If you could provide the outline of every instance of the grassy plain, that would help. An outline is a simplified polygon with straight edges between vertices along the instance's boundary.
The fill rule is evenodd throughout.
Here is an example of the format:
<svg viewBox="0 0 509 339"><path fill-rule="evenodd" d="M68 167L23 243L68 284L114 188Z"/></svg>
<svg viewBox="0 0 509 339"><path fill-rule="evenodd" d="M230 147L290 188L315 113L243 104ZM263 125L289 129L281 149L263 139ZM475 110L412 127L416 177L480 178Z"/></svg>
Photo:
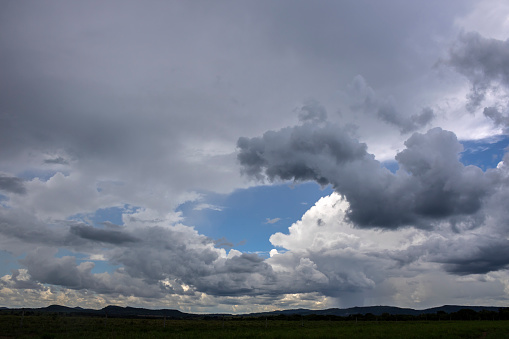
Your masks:
<svg viewBox="0 0 509 339"><path fill-rule="evenodd" d="M307 321L264 319L165 320L159 319L141 319L78 317L47 315L30 316L8 315L0 315L0 338L165 338L406 338L509 338L509 320L493 321L364 321L360 322L350 321Z"/></svg>

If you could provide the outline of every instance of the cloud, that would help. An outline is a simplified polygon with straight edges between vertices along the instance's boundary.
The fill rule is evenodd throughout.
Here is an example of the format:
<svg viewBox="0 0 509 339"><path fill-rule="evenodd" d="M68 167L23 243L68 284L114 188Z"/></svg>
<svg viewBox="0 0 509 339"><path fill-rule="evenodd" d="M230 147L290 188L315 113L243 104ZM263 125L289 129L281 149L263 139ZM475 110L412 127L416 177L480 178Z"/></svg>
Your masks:
<svg viewBox="0 0 509 339"><path fill-rule="evenodd" d="M509 241L505 239L494 238L482 239L482 236L473 241L463 241L463 239L456 240L454 244L448 244L458 249L457 253L450 254L446 254L444 259L441 254L436 254L436 261L444 264L444 269L448 272L461 275L484 274L507 269L509 266L509 261L507 258Z"/></svg>
<svg viewBox="0 0 509 339"><path fill-rule="evenodd" d="M12 193L21 194L25 194L26 192L26 188L25 188L23 180L17 177L5 176L7 175L0 174L0 190L1 190Z"/></svg>
<svg viewBox="0 0 509 339"><path fill-rule="evenodd" d="M424 134L415 133L405 143L406 149L395 155L401 169L395 175L381 166L374 156L368 153L366 145L356 140L343 128L329 124L322 127L312 124L285 128L279 131L268 131L261 137L239 139L237 144L239 149L238 158L244 174L257 179L307 181L312 180L322 185L332 184L334 190L346 197L350 204L347 217L358 226L365 227L397 228L401 226L431 227L434 222L452 217L472 218L480 211L483 199L490 193L491 177L477 167L464 165L458 160L462 147L453 133L435 127Z"/></svg>
<svg viewBox="0 0 509 339"><path fill-rule="evenodd" d="M197 205L192 209L197 210L202 210L207 209L217 211L222 211L223 209L223 207L221 206L213 205L205 203L202 203Z"/></svg>
<svg viewBox="0 0 509 339"><path fill-rule="evenodd" d="M398 274L394 269L394 259L381 255L385 251L391 251L396 247L403 249L413 244L411 235L420 232L409 229L397 232L368 229L357 229L345 219L349 206L348 202L336 192L329 196L323 197L303 215L302 219L293 224L288 230L287 234L279 232L271 236L270 240L273 245L286 251L280 252L274 248L271 258L267 260L273 267L279 276L286 276L294 281L291 288L306 291L315 290L329 297L338 298L343 306L350 306L358 301L356 295L366 293L376 288L385 278L383 273Z"/></svg>
<svg viewBox="0 0 509 339"><path fill-rule="evenodd" d="M62 157L56 157L58 158L49 159L45 159L44 162L46 164L56 164L63 165L67 165L70 163L67 160Z"/></svg>
<svg viewBox="0 0 509 339"><path fill-rule="evenodd" d="M361 75L357 75L348 87L348 100L352 102L350 108L356 111L360 111L365 113L374 115L381 120L398 128L403 135L420 129L428 125L435 117L434 111L429 107L424 107L420 113L408 116L398 111L394 98L390 97L386 99L380 98Z"/></svg>
<svg viewBox="0 0 509 339"><path fill-rule="evenodd" d="M472 86L468 98L467 109L472 112L479 108L489 93L496 92L498 86L509 87L509 40L504 41L495 39L486 38L475 32L461 33L456 43L449 52L449 58L446 63L469 80Z"/></svg>
<svg viewBox="0 0 509 339"><path fill-rule="evenodd" d="M349 208L348 200L336 193L321 199L303 215L302 219L292 225L286 234L279 232L271 236L270 241L274 246L285 249L284 254L273 249L271 258L267 260L278 273L303 271L304 267L298 268L302 264L306 262L307 278L313 277L316 290L330 297L337 298L342 305L362 304L366 296L374 296L379 300L397 300L401 298L410 298L412 303L433 299L435 303L440 303L440 296L451 298L462 297L458 293L447 289L440 281L447 281L457 287L462 284L458 277L469 276L477 281L499 275L506 276L508 261L505 256L495 254L505 252L506 240L489 235L497 231L493 224L485 223L475 229L463 229L460 233L443 224L432 230L409 228L397 230L358 229L344 218ZM503 289L495 283L490 286L498 292L485 290L486 286L479 284L479 296L494 295L504 295ZM299 277L296 284L306 281L305 277ZM425 283L420 279L427 277Z"/></svg>
<svg viewBox="0 0 509 339"><path fill-rule="evenodd" d="M71 233L83 238L94 241L103 242L120 245L126 243L132 243L140 240L130 235L120 231L116 230L108 230L98 229L91 226L77 224L79 225L73 225L69 228Z"/></svg>
<svg viewBox="0 0 509 339"><path fill-rule="evenodd" d="M281 220L281 218L277 218L269 219L271 218L266 218L265 224L272 224L276 223Z"/></svg>
<svg viewBox="0 0 509 339"><path fill-rule="evenodd" d="M318 101L314 100L308 100L301 108L299 114L299 120L302 122L313 122L317 123L319 122L323 122L327 120L327 114L326 110Z"/></svg>
<svg viewBox="0 0 509 339"><path fill-rule="evenodd" d="M224 237L221 238L214 241L215 246L219 248L233 248L234 246L234 244L229 241ZM232 253L234 252L229 251Z"/></svg>
<svg viewBox="0 0 509 339"><path fill-rule="evenodd" d="M482 171L457 162L461 149L457 139L474 138L494 132L490 119L500 131L506 127L507 42L464 34L450 51L449 66L472 81L471 103L482 99L486 116L464 115L463 79L438 74L431 67L460 29L461 19L480 7L503 8L461 0L414 3L323 2L319 4L284 0L275 2L218 2L198 11L196 4L127 1L120 6L114 1L22 3L13 1L0 12L0 41L2 47L0 91L0 169L0 188L5 195L0 206L0 248L14 259L23 258L12 273L0 278L0 302L4 305L43 305L61 303L75 306L116 304L154 307L172 305L183 310L210 311L359 305L365 295L368 303L442 302L447 293L461 303L456 280L481 276L466 289L474 296L488 295L500 305L508 279L505 260L488 257L506 243L509 198L506 160L495 170ZM200 225L182 225L186 211L177 207L186 202L199 209L228 210L228 206L201 204L203 194L225 194L257 184L249 179L308 181L332 185L338 194L320 202L285 234L277 233L270 238L277 250L269 259L236 249L211 226L206 234L215 234L214 240L198 232ZM122 227L107 222L104 212L113 207L122 209ZM393 175L378 163L396 156L401 170ZM490 27L506 17L500 9L489 21ZM416 135L432 124L444 127ZM299 126L282 128L292 123L298 114ZM337 95L352 82L346 95Z"/></svg>
<svg viewBox="0 0 509 339"><path fill-rule="evenodd" d="M491 106L493 107L485 107L483 111L484 116L485 116L490 119L491 119L495 126L500 127L502 127L505 134L507 134L509 130L509 114L506 112L500 112L499 109L507 110L507 107L497 108L499 107L495 107Z"/></svg>

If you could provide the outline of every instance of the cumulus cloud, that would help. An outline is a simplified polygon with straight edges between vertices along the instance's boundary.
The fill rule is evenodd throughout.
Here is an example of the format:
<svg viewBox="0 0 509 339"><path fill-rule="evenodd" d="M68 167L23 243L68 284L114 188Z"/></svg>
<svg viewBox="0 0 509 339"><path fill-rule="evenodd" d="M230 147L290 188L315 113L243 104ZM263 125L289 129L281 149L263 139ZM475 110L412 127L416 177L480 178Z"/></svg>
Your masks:
<svg viewBox="0 0 509 339"><path fill-rule="evenodd" d="M354 228L352 224L344 219L349 207L348 202L336 192L331 195L322 198L303 215L302 219L293 224L286 234L279 232L271 236L270 241L275 246L285 250L280 253L276 248L271 253L271 258L267 260L278 274L293 279L289 288L298 288L302 291L315 290L338 301L340 305L346 307L364 303L363 296L377 288L386 278L386 274L395 275L399 274L395 264L395 260L383 252L408 249L417 239L415 235L424 232L416 230L408 229L401 231L386 231Z"/></svg>
<svg viewBox="0 0 509 339"><path fill-rule="evenodd" d="M274 248L272 257L268 260L277 272L308 271L307 278L301 277L300 281L313 278L317 290L330 297L337 298L341 305L362 304L369 295L376 296L377 300L400 300L407 298L416 304L431 299L440 304L440 295L459 299L461 295L447 288L439 281L449 281L449 284L471 284L476 281L479 296L494 295L504 298L504 288L492 276L506 276L508 261L506 256L496 254L504 253L507 241L502 238L509 233L506 228L502 233L495 226L501 219L497 218L495 223L486 222L474 230L465 228L459 233L443 224L432 230L409 228L386 231L374 229L356 228L344 218L349 208L348 200L336 193L321 199L288 229L288 233L277 233L271 236L270 242L278 248L283 248L286 252L280 253ZM481 281L491 281L493 290L489 292ZM489 235L498 232L505 235L501 238ZM461 280L465 276L469 276L471 280ZM423 283L422 278L426 277L427 283Z"/></svg>

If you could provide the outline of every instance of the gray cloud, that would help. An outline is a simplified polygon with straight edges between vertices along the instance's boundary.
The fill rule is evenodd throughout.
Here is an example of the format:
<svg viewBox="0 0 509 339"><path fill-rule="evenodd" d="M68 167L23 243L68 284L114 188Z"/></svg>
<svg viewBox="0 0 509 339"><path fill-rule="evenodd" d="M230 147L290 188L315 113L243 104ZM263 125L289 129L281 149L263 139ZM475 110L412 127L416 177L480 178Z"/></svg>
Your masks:
<svg viewBox="0 0 509 339"><path fill-rule="evenodd" d="M393 174L381 166L366 150L366 146L353 138L344 129L330 125L320 127L309 123L300 126L267 132L261 138L240 138L237 145L239 149L238 159L244 174L258 179L307 181L312 179L322 185L331 184L338 193L345 195L350 203L350 209L347 215L356 225L363 227L377 227L396 228L400 226L411 225L419 227L429 227L433 221L456 216L470 217L480 210L483 199L490 191L490 179L479 168L472 166L465 166L459 162L458 155L463 149L453 133L437 128L431 130L424 134L416 133L405 142L406 149L396 155L401 170Z"/></svg>
<svg viewBox="0 0 509 339"><path fill-rule="evenodd" d="M65 159L62 157L56 157L58 158L46 159L45 158L44 163L47 164L55 164L66 165L70 163Z"/></svg>
<svg viewBox="0 0 509 339"><path fill-rule="evenodd" d="M435 260L443 264L446 271L455 274L463 275L476 274L487 274L485 273L507 269L509 266L509 241L502 239L492 239L489 241L478 245L472 242L464 244L467 247L462 251L461 256L453 255L449 254L449 257ZM477 239L478 241L482 239Z"/></svg>
<svg viewBox="0 0 509 339"><path fill-rule="evenodd" d="M24 185L23 180L17 177L5 176L7 175L0 174L0 190L4 191L18 194L22 194L26 193L26 189Z"/></svg>
<svg viewBox="0 0 509 339"><path fill-rule="evenodd" d="M350 97L348 99L352 102L350 106L354 111L361 111L367 114L372 114L377 116L381 120L398 128L403 135L420 129L426 126L434 119L435 115L432 109L428 107L423 108L421 112L417 114L409 115L402 114L398 109L394 99L390 98L384 99L379 97L362 76L357 75L349 86L349 93Z"/></svg>
<svg viewBox="0 0 509 339"><path fill-rule="evenodd" d="M91 271L95 265L91 262L83 262L78 264L74 256L54 257L55 250L49 249L38 249L28 253L26 257L20 261L27 269L31 279L27 282L36 282L55 285L77 290L87 289L98 293L129 296L133 295L150 298L163 297L163 291L160 286L152 284L148 284L142 280L131 277L127 275L120 269L111 273L101 274L93 274Z"/></svg>
<svg viewBox="0 0 509 339"><path fill-rule="evenodd" d="M0 285L4 285L4 286L16 289L23 289L42 290L43 286L39 283L36 281L32 280L22 279L21 276L22 275L19 269L14 269L16 270L12 270L12 273L7 281L4 280L0 280Z"/></svg>
<svg viewBox="0 0 509 339"><path fill-rule="evenodd" d="M500 110L496 107L485 107L483 111L484 116L485 116L492 120L494 124L498 127L503 127L506 133L509 129L509 116L506 112L505 114L499 111Z"/></svg>
<svg viewBox="0 0 509 339"><path fill-rule="evenodd" d="M314 100L308 100L301 108L299 114L299 120L303 122L323 122L327 120L327 114L326 110L318 101Z"/></svg>
<svg viewBox="0 0 509 339"><path fill-rule="evenodd" d="M399 128L402 134L404 134L415 131L427 125L432 121L435 116L432 109L428 107L424 108L421 113L412 115L409 117L405 117L398 113L396 109L390 104L387 104L380 107L377 112L379 118L384 121L388 123L392 124Z"/></svg>
<svg viewBox="0 0 509 339"><path fill-rule="evenodd" d="M124 232L116 230L108 230L98 229L91 226L85 225L72 225L69 232L85 239L102 242L121 245L120 244L136 242L140 240Z"/></svg>
<svg viewBox="0 0 509 339"><path fill-rule="evenodd" d="M471 91L468 97L467 109L474 111L481 105L489 91L494 91L498 85L509 87L509 40L504 41L495 39L486 38L475 32L469 32L460 35L457 42L449 52L449 58L447 62L452 68L469 79L472 85Z"/></svg>
<svg viewBox="0 0 509 339"><path fill-rule="evenodd" d="M501 170L482 172L456 162L460 149L454 136L440 129L412 136L398 156L400 172L393 174L382 168L371 153L390 155L403 148L400 135L422 129L444 113L440 97L456 93L457 88L436 80L430 67L443 52L444 44L458 34L457 20L478 2L461 0L408 3L399 1L311 2L280 1L274 2L151 2L142 5L135 1L90 1L82 3L50 0L44 3L9 1L0 12L0 146L0 174L0 189L12 194L0 205L0 249L22 257L21 268L0 282L10 288L80 290L87 299L99 292L103 301L114 295L161 299L169 294L190 297L195 305L213 308L219 303L302 306L294 296L280 298L285 293L307 293L307 299L323 295L342 298L379 287L389 275L396 277L412 275L406 268L421 260L439 264L454 275L502 269L505 263L488 260L489 247L499 248L494 240L475 238L464 242L465 248L480 241L470 259L487 262L482 268L451 254L455 240L414 249L412 260L398 261L395 254L362 252L353 237L346 237L349 247L297 248L265 260L258 256L218 247L232 247L228 241L215 242L190 228L176 224L184 215L166 216L183 202L201 203L198 192L226 193L249 184L241 180L234 147L239 135L239 158L245 175L267 180L313 180L345 194L352 203L346 218L366 230L371 227L395 228L407 225L436 229L448 222L451 237L474 231L506 237L507 184ZM484 61L473 38L452 48L451 64L475 83L473 97L495 92L507 84L507 73L494 74L506 62ZM78 215L85 217L97 210L126 204L148 212L143 215L126 210L122 227L104 221L104 230L69 220ZM338 103L337 90L344 87L357 74L364 74L370 85L358 78L352 101ZM506 125L507 106L500 103L484 113L499 126ZM370 153L349 128L337 128L327 122L327 106L330 120L359 124L358 135L369 143ZM507 44L481 38L479 48L504 56ZM95 274L93 262L79 258L95 258L121 268ZM286 126L294 119L296 103L312 96L299 109L300 126L257 135ZM326 230L328 220L322 215L312 223ZM470 64L466 61L471 48L476 60ZM76 253L62 258L58 249ZM476 78L476 67L488 75ZM61 168L65 165L65 174L48 170ZM399 262L401 271L389 270ZM341 110L341 116L332 113L331 108ZM219 208L202 204L197 208Z"/></svg>
<svg viewBox="0 0 509 339"><path fill-rule="evenodd" d="M492 272L504 270L509 267L509 260L507 254L508 241L486 234L478 234L474 236L465 232L461 235L455 234L454 237L436 236L427 237L420 245L411 246L404 250L397 250L383 253L382 255L399 263L400 267L409 265L419 260L430 262L439 263L445 271L451 274L456 275L486 274Z"/></svg>

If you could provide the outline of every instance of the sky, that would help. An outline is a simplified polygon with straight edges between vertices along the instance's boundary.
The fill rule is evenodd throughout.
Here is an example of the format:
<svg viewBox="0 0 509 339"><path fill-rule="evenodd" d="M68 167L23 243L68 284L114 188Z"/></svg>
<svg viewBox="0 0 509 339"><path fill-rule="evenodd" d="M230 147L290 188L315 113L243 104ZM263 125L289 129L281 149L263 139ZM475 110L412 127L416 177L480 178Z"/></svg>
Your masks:
<svg viewBox="0 0 509 339"><path fill-rule="evenodd" d="M108 305L176 309L193 313L216 312L242 313L288 309L388 305L421 309L447 304L507 306L509 295L509 159L509 3L499 0L404 1L400 0L368 1L222 1L63 1L7 0L0 2L0 307L42 307L55 304L99 309Z"/></svg>

